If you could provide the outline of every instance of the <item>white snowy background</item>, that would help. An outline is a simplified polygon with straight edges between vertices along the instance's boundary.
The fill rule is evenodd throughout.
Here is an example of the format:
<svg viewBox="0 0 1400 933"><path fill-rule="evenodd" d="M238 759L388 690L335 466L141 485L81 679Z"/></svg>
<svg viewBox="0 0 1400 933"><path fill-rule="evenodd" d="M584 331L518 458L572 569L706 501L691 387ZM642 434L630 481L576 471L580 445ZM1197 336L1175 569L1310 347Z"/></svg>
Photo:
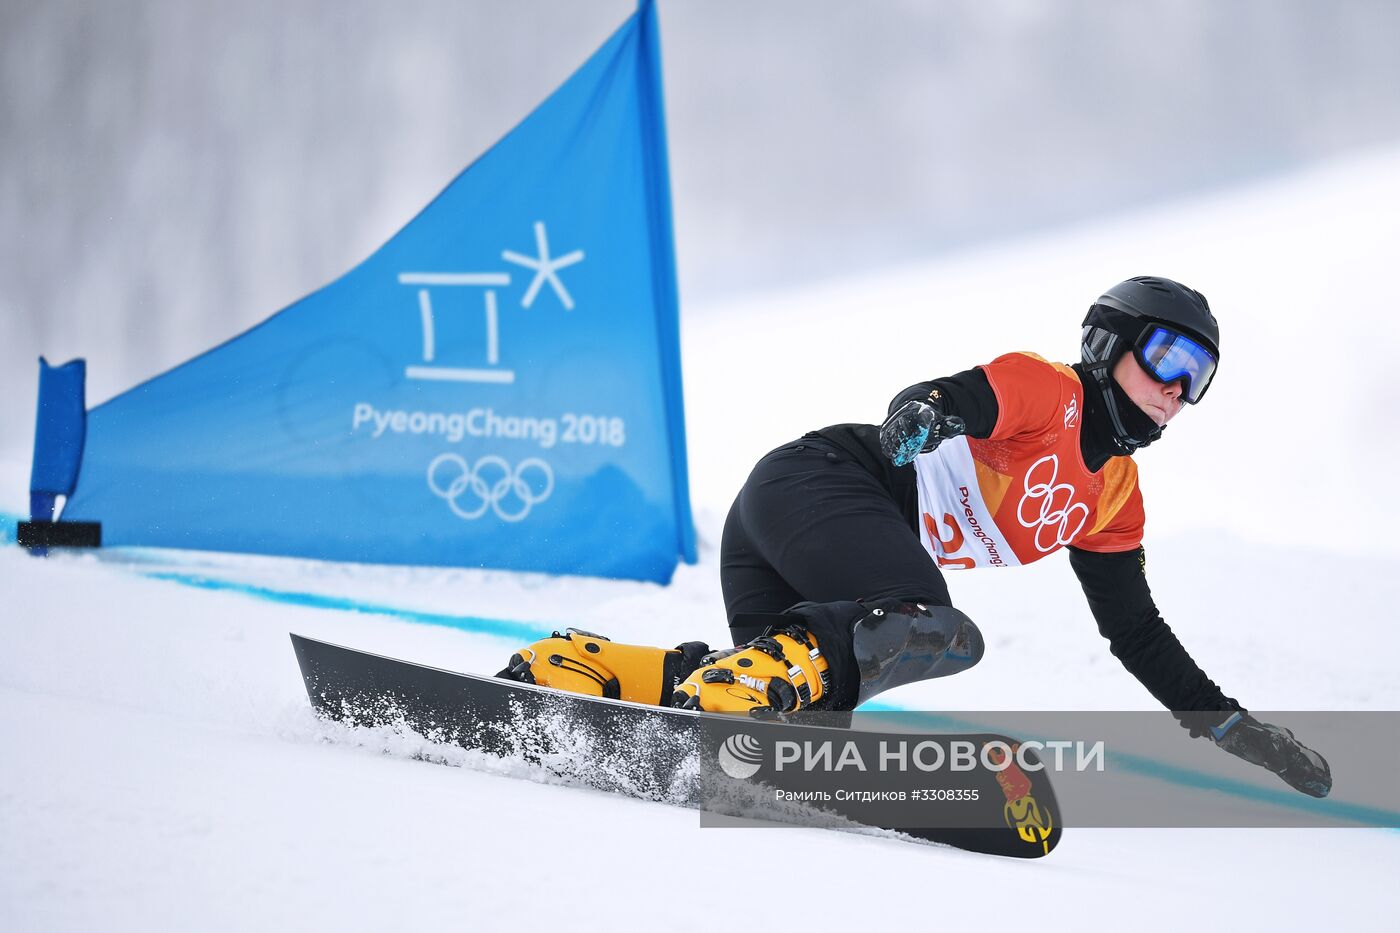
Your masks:
<svg viewBox="0 0 1400 933"><path fill-rule="evenodd" d="M496 765L395 735L333 728L310 715L287 631L457 670L495 671L520 640L309 604L319 595L407 612L514 620L540 632L570 624L653 644L725 636L716 562L722 517L752 463L769 448L821 424L876 419L899 388L1021 348L1072 361L1084 308L1106 285L1132 274L1170 275L1205 291L1222 321L1224 367L1206 402L1176 419L1162 442L1138 456L1148 507L1148 573L1165 616L1200 663L1231 694L1256 709L1400 709L1397 561L1395 362L1400 336L1391 264L1400 250L1400 147L1354 138L1338 152L1317 143L1304 165L1114 214L998 239L887 267L873 262L828 265L812 284L710 289L683 265L683 364L700 563L680 568L671 586L475 571L391 568L134 549L33 560L13 546L13 521L0 525L0 930L505 928L698 929L737 925L961 929L1031 922L1052 929L1346 929L1382 927L1399 909L1400 830L1072 830L1049 859L1025 863L830 831L701 829L696 813L547 783L523 766ZM987 659L967 675L893 692L890 701L921 709L1152 709L1153 701L1106 651L1065 561L1055 556L1029 568L952 576L953 597L987 634ZM270 258L247 248L238 322L204 322L151 337L122 316L110 327L126 370L93 377L112 392L219 339L320 282L261 274ZM701 156L674 137L680 227L719 268L741 208L703 218ZM19 413L0 439L0 512L24 511L33 371L7 372L2 385ZM407 186L353 242L316 255L330 277L384 238L435 189ZM68 330L19 316L10 276L2 285L8 358L70 349ZM154 303L183 307L201 296L154 263L140 268L153 298L124 298L132 316ZM121 223L129 250L100 253L115 286L147 243L139 224ZM99 307L104 279L84 267L72 303ZM284 177L263 216L291 210L299 189ZM1032 37L1044 5L999 3L1022 10L1018 35ZM51 188L23 189L35 203L64 201L58 172ZM1240 763L1236 777L1270 788L1283 786ZM160 226L159 255L180 249L172 227ZM668 102L674 125L688 125L673 81ZM416 167L442 184L473 150L445 169ZM36 240L13 232L6 241L28 258ZM449 766L413 760L419 751L445 758ZM607 27L577 42L584 55ZM1304 736L1326 753L1327 736Z"/></svg>
<svg viewBox="0 0 1400 933"><path fill-rule="evenodd" d="M1222 320L1225 365L1206 403L1179 416L1160 445L1139 455L1149 511L1149 572L1163 612L1198 660L1231 693L1255 708L1397 709L1396 519L1391 355L1400 344L1383 268L1400 247L1400 150L1378 150L1255 187L810 290L773 292L685 318L687 406L702 557L667 586L488 572L389 568L144 550L37 559L0 547L0 763L0 926L8 929L319 928L370 929L439 926L707 929L717 922L968 926L1014 916L1064 930L1105 926L1352 929L1400 905L1389 877L1400 853L1400 832L1389 830L1074 830L1047 860L1023 863L820 830L700 829L696 813L503 775L459 755L453 768L411 759L418 746L398 736L347 733L312 718L287 636L289 630L447 668L495 670L517 641L365 613L323 610L152 577L167 572L282 593L319 594L432 613L580 625L623 639L663 642L724 636L715 557L723 513L749 465L769 447L812 426L879 413L888 395L921 376L960 368L1017 346L1072 359L1082 306L1112 278L1141 271L1176 276L1207 291ZM901 688L890 700L921 709L1152 708L1152 701L1106 652L1065 562L1054 557L1025 569L955 575L951 590L989 637L986 661L960 678ZM15 513L25 467L10 460L4 486Z"/></svg>

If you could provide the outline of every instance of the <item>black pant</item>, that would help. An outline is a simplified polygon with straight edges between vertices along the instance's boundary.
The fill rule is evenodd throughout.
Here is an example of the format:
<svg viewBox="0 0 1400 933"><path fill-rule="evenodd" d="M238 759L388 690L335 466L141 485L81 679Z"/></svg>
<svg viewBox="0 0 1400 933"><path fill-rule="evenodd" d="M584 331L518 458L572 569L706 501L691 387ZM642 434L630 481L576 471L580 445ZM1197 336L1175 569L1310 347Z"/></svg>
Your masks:
<svg viewBox="0 0 1400 933"><path fill-rule="evenodd" d="M740 614L781 612L801 601L824 603L862 599L895 598L945 606L952 605L943 576L885 486L841 448L821 438L809 436L771 451L758 462L733 504L724 527L721 550L721 584L732 634L737 645L758 634L735 620Z"/></svg>

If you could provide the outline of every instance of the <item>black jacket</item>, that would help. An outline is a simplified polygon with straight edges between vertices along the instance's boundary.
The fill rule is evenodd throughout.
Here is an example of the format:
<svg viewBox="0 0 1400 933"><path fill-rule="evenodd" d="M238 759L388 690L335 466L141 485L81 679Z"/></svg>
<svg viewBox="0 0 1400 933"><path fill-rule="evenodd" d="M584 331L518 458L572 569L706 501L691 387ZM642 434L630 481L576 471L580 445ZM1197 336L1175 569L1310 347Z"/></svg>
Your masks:
<svg viewBox="0 0 1400 933"><path fill-rule="evenodd" d="M1144 548L1118 553L1100 553L1068 547L1070 563L1083 589L1101 634L1108 640L1111 653L1196 736L1225 719L1224 712L1240 709L1195 663L1156 608L1146 579ZM901 392L890 404L890 413L909 400L926 398L934 387L941 391L944 413L964 418L969 436L980 438L990 437L999 416L996 397L982 369L975 369L915 385ZM918 512L914 467L894 467L880 452L877 426L851 424L830 426L817 433L846 450L884 483L907 517L912 530L917 534ZM1086 391L1081 446L1085 463L1097 473L1116 451L1111 428L1097 385L1075 366Z"/></svg>

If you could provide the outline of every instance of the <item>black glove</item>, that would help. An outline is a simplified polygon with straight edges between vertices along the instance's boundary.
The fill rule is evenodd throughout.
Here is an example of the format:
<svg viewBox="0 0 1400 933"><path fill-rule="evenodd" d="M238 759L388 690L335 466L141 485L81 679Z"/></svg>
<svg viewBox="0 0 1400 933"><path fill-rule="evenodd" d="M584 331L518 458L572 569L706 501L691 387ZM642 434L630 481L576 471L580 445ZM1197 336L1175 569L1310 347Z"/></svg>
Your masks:
<svg viewBox="0 0 1400 933"><path fill-rule="evenodd" d="M1220 747L1242 759L1272 771L1296 790L1314 797L1327 797L1332 783L1329 765L1321 755L1296 740L1290 730L1259 721L1246 713L1236 713L1219 726L1211 729L1212 736Z"/></svg>
<svg viewBox="0 0 1400 933"><path fill-rule="evenodd" d="M918 399L907 402L888 417L881 427L879 436L882 452L896 466L903 466L912 462L917 455L934 450L944 439L965 433L966 427L962 418L944 414L928 402Z"/></svg>

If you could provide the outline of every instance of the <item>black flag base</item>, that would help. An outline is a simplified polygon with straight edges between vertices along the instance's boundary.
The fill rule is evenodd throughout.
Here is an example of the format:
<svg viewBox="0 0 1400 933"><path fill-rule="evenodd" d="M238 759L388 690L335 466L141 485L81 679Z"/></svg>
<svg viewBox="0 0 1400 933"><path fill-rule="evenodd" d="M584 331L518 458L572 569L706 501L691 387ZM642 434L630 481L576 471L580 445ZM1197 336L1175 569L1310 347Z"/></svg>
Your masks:
<svg viewBox="0 0 1400 933"><path fill-rule="evenodd" d="M20 546L31 549L45 549L53 547L101 547L101 523L82 521L27 521L17 524L17 542Z"/></svg>

